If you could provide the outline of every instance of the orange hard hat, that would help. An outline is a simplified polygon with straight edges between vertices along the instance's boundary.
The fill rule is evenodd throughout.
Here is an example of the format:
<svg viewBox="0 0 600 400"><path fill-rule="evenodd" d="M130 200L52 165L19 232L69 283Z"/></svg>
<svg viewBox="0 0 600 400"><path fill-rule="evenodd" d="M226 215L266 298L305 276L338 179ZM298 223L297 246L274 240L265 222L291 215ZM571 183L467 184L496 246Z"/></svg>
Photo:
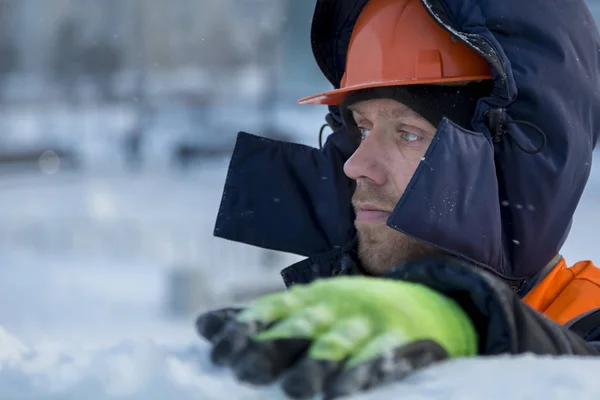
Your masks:
<svg viewBox="0 0 600 400"><path fill-rule="evenodd" d="M421 84L438 84L486 80L492 78L489 65L483 57L460 41L456 39L433 20L419 0L370 0L360 14L354 27L347 51L346 68L338 89L300 99L299 104L316 104L339 105L349 93L357 90L374 87Z"/></svg>

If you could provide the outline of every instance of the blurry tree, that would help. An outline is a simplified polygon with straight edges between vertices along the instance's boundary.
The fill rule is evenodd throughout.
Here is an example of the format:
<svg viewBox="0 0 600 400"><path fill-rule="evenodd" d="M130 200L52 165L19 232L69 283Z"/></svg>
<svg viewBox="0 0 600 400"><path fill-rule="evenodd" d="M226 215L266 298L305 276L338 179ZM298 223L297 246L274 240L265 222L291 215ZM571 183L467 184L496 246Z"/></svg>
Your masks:
<svg viewBox="0 0 600 400"><path fill-rule="evenodd" d="M51 53L51 71L56 83L60 86L67 101L73 103L77 101L77 83L81 69L80 61L82 50L82 45L79 40L80 32L80 27L77 21L70 17L65 17L60 23L57 29L52 52Z"/></svg>
<svg viewBox="0 0 600 400"><path fill-rule="evenodd" d="M61 89L65 98L70 102L77 102L78 85L81 80L87 78L93 85L101 100L108 102L116 100L114 81L115 75L121 68L123 63L121 49L107 37L99 34L99 38L83 40L82 35L82 22L71 16L66 16L57 27L53 46L51 68L53 77Z"/></svg>
<svg viewBox="0 0 600 400"><path fill-rule="evenodd" d="M8 0L0 0L0 102L3 102L5 93L5 84L9 75L17 70L18 64L18 50L12 36L9 31L10 18L12 9L12 2Z"/></svg>
<svg viewBox="0 0 600 400"><path fill-rule="evenodd" d="M115 101L117 97L115 93L115 76L121 68L123 60L120 49L112 43L106 40L98 40L90 43L82 47L81 58L81 73L92 81L102 101L108 102Z"/></svg>
<svg viewBox="0 0 600 400"><path fill-rule="evenodd" d="M204 6L204 10L199 17L203 26L203 35L200 39L201 43L199 55L199 66L209 74L211 80L210 91L213 96L221 94L239 70L253 61L253 48L245 43L248 37L252 37L255 32L239 32L239 21L235 18L230 2L222 1L207 1Z"/></svg>
<svg viewBox="0 0 600 400"><path fill-rule="evenodd" d="M15 71L17 67L18 53L15 44L8 40L0 40L0 103L4 102L5 92L5 84L9 75Z"/></svg>
<svg viewBox="0 0 600 400"><path fill-rule="evenodd" d="M282 81L280 78L280 60L282 44L282 35L286 21L285 18L286 11L290 6L291 0L279 0L279 8L272 7L266 8L272 13L263 13L262 18L258 20L261 28L256 45L256 53L258 57L258 63L263 71L265 84L260 104L260 110L262 114L263 120L262 134L275 138L285 139L286 133L277 131L276 124L275 110L278 104Z"/></svg>
<svg viewBox="0 0 600 400"><path fill-rule="evenodd" d="M282 96L283 101L292 102L301 97L327 90L331 88L329 83L322 74L314 59L311 46L311 24L316 0L306 0L300 1L288 0L287 16L285 26L285 30L282 36L282 74L281 78L286 86L283 91Z"/></svg>

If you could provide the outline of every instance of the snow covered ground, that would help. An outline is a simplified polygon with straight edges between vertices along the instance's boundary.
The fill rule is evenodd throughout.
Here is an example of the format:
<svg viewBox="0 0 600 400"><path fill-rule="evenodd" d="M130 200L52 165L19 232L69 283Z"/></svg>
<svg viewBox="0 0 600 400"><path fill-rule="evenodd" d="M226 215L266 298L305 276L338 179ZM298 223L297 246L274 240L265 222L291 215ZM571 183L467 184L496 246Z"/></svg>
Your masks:
<svg viewBox="0 0 600 400"><path fill-rule="evenodd" d="M259 389L237 384L226 371L214 370L207 362L207 345L195 336L192 317L201 309L242 301L261 291L283 288L277 271L298 257L276 254L211 237L227 162L215 161L183 174L156 170L133 175L111 173L82 175L68 171L52 175L6 174L0 182L0 400L93 399L274 399L283 397L276 387ZM434 367L398 384L356 398L380 399L399 398L420 399L527 399L600 398L600 383L596 377L600 360L534 358L526 355L515 359L462 360ZM600 260L600 250L593 239L600 220L600 162L596 164L563 253L571 263L583 259ZM182 315L172 313L172 270L182 269L200 274L197 280L202 296L195 300L196 309Z"/></svg>
<svg viewBox="0 0 600 400"><path fill-rule="evenodd" d="M187 346L169 347L149 340L139 339L96 350L90 350L80 346L63 347L47 345L29 347L5 332L0 331L0 398L15 400L80 400L112 399L147 400L177 399L181 400L260 399L286 399L276 385L264 388L257 388L237 383L227 371L213 368L207 361L207 346L202 343ZM404 381L351 397L356 400L420 399L484 399L494 400L545 399L549 400L568 399L597 399L600 394L600 383L597 378L599 361L593 359L557 358L538 358L526 355L514 358L502 357L487 360L465 359L441 364L415 374Z"/></svg>

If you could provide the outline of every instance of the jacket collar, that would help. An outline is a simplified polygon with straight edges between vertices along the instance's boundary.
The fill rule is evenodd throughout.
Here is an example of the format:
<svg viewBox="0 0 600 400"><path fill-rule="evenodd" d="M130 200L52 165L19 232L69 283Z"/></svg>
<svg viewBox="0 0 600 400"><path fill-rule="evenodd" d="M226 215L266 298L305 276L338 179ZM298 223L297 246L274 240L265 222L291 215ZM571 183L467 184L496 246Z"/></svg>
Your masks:
<svg viewBox="0 0 600 400"><path fill-rule="evenodd" d="M357 245L357 240L355 236L346 246L313 256L289 266L281 271L281 275L287 288L295 284L307 284L317 279L334 277L339 276L364 275L360 268L356 251Z"/></svg>
<svg viewBox="0 0 600 400"><path fill-rule="evenodd" d="M307 284L319 279L341 276L366 275L360 266L356 250L357 244L357 240L355 237L350 243L342 248L338 248L327 252L316 255L296 263L282 270L281 275L287 288L297 284ZM562 258L562 254L557 254L541 271L530 279L514 281L504 280L522 298L528 293L559 263Z"/></svg>

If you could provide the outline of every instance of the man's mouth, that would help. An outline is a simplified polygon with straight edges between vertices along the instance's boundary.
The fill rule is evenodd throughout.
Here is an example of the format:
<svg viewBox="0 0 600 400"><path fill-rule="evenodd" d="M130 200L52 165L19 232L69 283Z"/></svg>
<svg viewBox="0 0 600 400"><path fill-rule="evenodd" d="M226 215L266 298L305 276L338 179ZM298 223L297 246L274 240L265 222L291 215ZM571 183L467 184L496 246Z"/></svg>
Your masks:
<svg viewBox="0 0 600 400"><path fill-rule="evenodd" d="M391 213L391 211L388 211L375 206L373 206L366 204L358 205L355 210L356 216L356 222L378 222L382 221L385 222Z"/></svg>

